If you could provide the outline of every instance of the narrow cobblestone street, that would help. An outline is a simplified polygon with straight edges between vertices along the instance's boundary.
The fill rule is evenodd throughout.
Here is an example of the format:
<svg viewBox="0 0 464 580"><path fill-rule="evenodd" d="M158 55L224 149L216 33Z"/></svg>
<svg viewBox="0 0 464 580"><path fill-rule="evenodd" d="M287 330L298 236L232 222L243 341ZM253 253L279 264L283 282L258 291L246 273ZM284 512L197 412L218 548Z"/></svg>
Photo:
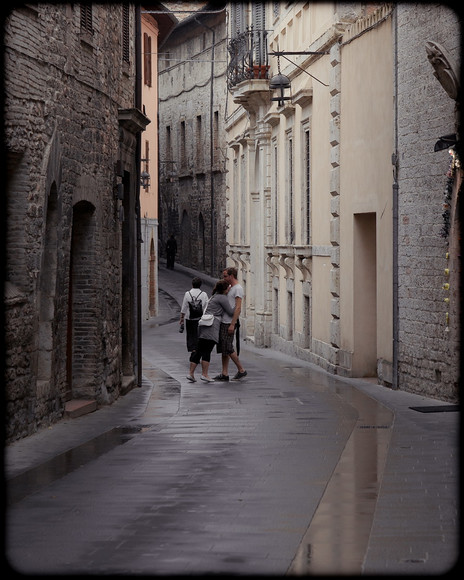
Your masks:
<svg viewBox="0 0 464 580"><path fill-rule="evenodd" d="M28 574L251 574L425 574L445 572L456 562L458 539L458 412L419 413L409 407L443 404L408 393L394 392L366 381L340 380L304 362L270 351L244 344L241 357L249 376L240 381L225 383L189 383L185 378L189 364L184 335L178 332L178 302L189 285L192 273L180 267L171 272L160 266L160 315L144 324L144 384L111 406L76 419L69 419L7 448L8 506L6 524L8 561L15 571ZM15 497L29 472L46 461L57 475L41 484L37 478L29 490ZM97 438L117 428L127 433L123 443L98 453ZM90 441L90 450L75 468L71 466L68 451ZM211 376L220 371L220 356L212 354ZM70 464L64 474L57 473L59 457Z"/></svg>

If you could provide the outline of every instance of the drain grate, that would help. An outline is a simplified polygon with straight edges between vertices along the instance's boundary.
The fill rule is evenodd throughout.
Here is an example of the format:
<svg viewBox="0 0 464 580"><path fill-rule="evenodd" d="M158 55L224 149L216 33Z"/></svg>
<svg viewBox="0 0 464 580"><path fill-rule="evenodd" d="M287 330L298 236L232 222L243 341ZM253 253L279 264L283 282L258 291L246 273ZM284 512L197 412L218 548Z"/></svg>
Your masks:
<svg viewBox="0 0 464 580"><path fill-rule="evenodd" d="M430 405L428 406L408 407L411 409L423 413L448 412L454 412L460 410L460 405L440 405L432 406Z"/></svg>
<svg viewBox="0 0 464 580"><path fill-rule="evenodd" d="M357 427L360 429L388 429L391 427L388 425L361 425Z"/></svg>

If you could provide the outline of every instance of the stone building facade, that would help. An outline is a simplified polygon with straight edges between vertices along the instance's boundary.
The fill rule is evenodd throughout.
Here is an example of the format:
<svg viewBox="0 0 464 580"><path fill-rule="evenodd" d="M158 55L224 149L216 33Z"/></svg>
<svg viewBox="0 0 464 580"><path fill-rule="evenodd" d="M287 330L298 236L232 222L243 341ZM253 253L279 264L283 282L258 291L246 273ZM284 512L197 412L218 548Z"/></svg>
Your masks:
<svg viewBox="0 0 464 580"><path fill-rule="evenodd" d="M148 319L158 313L158 208L159 204L158 187L159 164L158 139L158 46L167 37L177 21L176 16L160 3L143 4L141 11L141 46L142 68L141 72L142 80L142 107L144 112L151 121L143 133L141 141L141 181L140 186L141 240L141 311L142 319Z"/></svg>
<svg viewBox="0 0 464 580"><path fill-rule="evenodd" d="M456 209L459 205L460 170L453 171L448 146L435 152L435 145L440 137L455 133L459 139L458 111L460 68L462 41L459 15L446 4L400 4L395 8L396 52L396 80L397 118L396 123L398 203L397 325L395 332L398 348L398 387L445 400L458 400L458 391L460 348L460 252L459 217ZM446 205L451 205L454 209L447 233L443 230L447 216ZM439 71L436 79L436 69L432 67L432 60L438 60ZM445 190L449 187L452 193L447 200Z"/></svg>
<svg viewBox="0 0 464 580"><path fill-rule="evenodd" d="M226 50L227 42L226 12L219 2L210 7L196 3L195 12L189 14L179 23L159 49L159 145L160 151L159 214L160 254L163 255L165 244L171 234L175 235L178 248L177 260L181 263L217 277L224 267L226 259L226 210L225 171L226 149L224 126L226 99L226 89L225 78L227 54Z"/></svg>
<svg viewBox="0 0 464 580"><path fill-rule="evenodd" d="M460 29L457 15L446 5L279 2L229 3L228 88L234 102L227 110L228 169L227 173L228 261L237 268L246 293L242 316L247 338L260 347L270 346L317 364L335 374L353 377L376 377L381 384L446 400L456 400L459 369L459 222L458 217L460 170L452 180L452 222L448 239L439 236L443 226L443 194L449 162L446 151L433 152L438 137L456 132L455 99L450 99L434 75L426 47L428 40L442 45L459 67Z"/></svg>
<svg viewBox="0 0 464 580"><path fill-rule="evenodd" d="M136 105L137 11L131 4L23 4L11 10L4 23L4 129L8 176L6 201L7 229L5 236L5 397L7 441L23 437L60 419L71 401L90 401L94 406L109 404L140 382L140 353L137 282L137 214L139 134L149 122Z"/></svg>
<svg viewBox="0 0 464 580"><path fill-rule="evenodd" d="M246 306L243 313L247 336L258 346L270 346L314 363L331 372L346 376L379 376L384 383L391 383L392 353L392 173L391 162L393 129L392 106L392 57L391 6L299 2L295 3L236 3L231 8L229 87L235 106L230 108L226 124L229 148L228 182L229 204L228 253L230 262L237 267L246 290Z"/></svg>

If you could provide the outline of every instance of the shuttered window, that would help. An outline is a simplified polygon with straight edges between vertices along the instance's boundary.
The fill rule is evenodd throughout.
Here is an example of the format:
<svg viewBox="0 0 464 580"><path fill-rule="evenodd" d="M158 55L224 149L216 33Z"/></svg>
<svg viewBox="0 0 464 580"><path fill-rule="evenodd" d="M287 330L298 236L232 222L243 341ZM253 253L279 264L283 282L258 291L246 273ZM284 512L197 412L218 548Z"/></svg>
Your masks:
<svg viewBox="0 0 464 580"><path fill-rule="evenodd" d="M123 4L122 38L122 56L124 62L129 63L130 61L130 28L129 9L129 5Z"/></svg>
<svg viewBox="0 0 464 580"><path fill-rule="evenodd" d="M148 86L152 87L152 71L151 48L151 36L144 32L143 42L143 46L144 78L144 83Z"/></svg>
<svg viewBox="0 0 464 580"><path fill-rule="evenodd" d="M91 34L93 33L92 12L92 5L80 4L80 23L81 31L90 33Z"/></svg>
<svg viewBox="0 0 464 580"><path fill-rule="evenodd" d="M243 3L231 3L231 30L233 38L237 36L245 30L245 8Z"/></svg>

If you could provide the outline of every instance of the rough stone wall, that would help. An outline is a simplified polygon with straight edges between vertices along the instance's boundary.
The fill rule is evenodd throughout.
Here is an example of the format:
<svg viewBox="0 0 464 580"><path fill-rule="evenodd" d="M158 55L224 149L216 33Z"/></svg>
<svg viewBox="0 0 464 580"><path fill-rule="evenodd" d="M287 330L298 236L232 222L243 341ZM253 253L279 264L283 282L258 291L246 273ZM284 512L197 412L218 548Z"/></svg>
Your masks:
<svg viewBox="0 0 464 580"><path fill-rule="evenodd" d="M400 4L396 4L398 29L398 124L399 242L398 285L399 314L398 387L402 389L445 400L456 400L459 363L458 334L447 329L445 314L447 310L443 285L446 281L444 271L448 266L446 255L448 248L447 240L439 236L443 225L443 196L450 157L447 151L434 152L434 146L439 137L455 132L455 105L433 74L433 69L427 58L425 43L430 40L440 43L458 62L460 54L460 30L457 16L447 5L429 4Z"/></svg>
<svg viewBox="0 0 464 580"><path fill-rule="evenodd" d="M168 236L174 232L178 246L178 260L186 266L218 276L225 265L226 254L225 177L225 133L223 128L226 102L225 75L226 65L226 34L225 13L199 17L208 27L201 25L191 19L174 30L165 44L160 48L161 58L159 65L159 133L160 155L159 212L161 251L162 256ZM214 65L212 72L211 62L213 37L210 28L215 30ZM213 155L211 160L211 139L213 144Z"/></svg>
<svg viewBox="0 0 464 580"><path fill-rule="evenodd" d="M111 402L118 396L121 380L121 229L114 192L115 164L119 157L120 137L117 110L134 107L134 11L129 13L131 63L122 62L122 4L92 5L92 32L83 33L80 22L81 4L38 4L14 8L5 22L4 48L5 140L8 154L7 223L5 270L11 296L6 301L6 378L7 439L15 440L59 419L63 413L65 400L75 396L90 396L101 404ZM82 377L68 377L69 319L77 314L69 312L72 232L76 211L83 203L92 215L91 251L88 255L82 249L80 256L88 268L83 283L93 297L85 314L92 323L86 342L81 344L82 367L88 366L89 381L81 389L77 384ZM78 353L74 345L73 357L76 372ZM43 279L53 276L53 283L47 285ZM74 382L78 389L72 393L69 382Z"/></svg>

